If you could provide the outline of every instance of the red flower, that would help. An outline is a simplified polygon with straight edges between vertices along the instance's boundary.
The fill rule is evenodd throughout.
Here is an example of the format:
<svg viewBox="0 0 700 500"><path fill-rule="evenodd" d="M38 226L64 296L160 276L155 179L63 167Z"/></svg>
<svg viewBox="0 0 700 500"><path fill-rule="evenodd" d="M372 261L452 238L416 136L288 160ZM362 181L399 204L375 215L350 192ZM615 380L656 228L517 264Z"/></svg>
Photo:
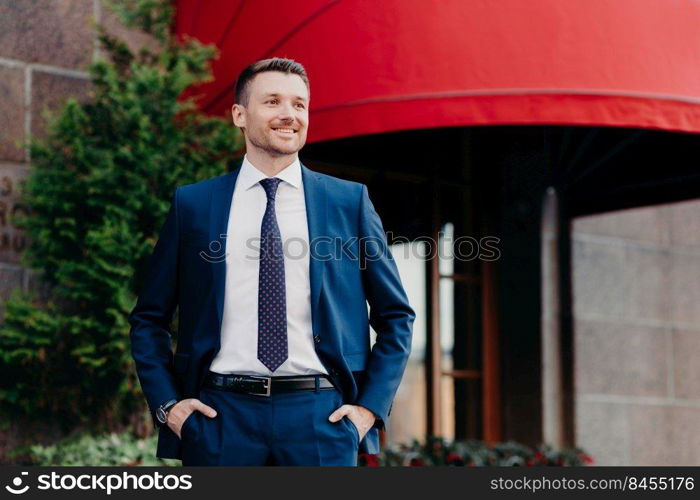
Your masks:
<svg viewBox="0 0 700 500"><path fill-rule="evenodd" d="M526 466L530 467L534 465L536 463L532 460L528 460L527 459Z"/></svg>
<svg viewBox="0 0 700 500"><path fill-rule="evenodd" d="M459 465L463 465L463 460L460 454L459 454L455 452L450 452L446 457L447 464L448 463Z"/></svg>
<svg viewBox="0 0 700 500"><path fill-rule="evenodd" d="M425 466L425 463L420 459L415 458L410 460L410 466Z"/></svg>
<svg viewBox="0 0 700 500"><path fill-rule="evenodd" d="M537 451L535 455L535 460L539 462L546 462L546 458L544 454L542 452L538 451Z"/></svg>
<svg viewBox="0 0 700 500"><path fill-rule="evenodd" d="M581 454L580 458L582 459L584 463L589 465L593 463L594 463L594 459L592 457L585 454Z"/></svg>
<svg viewBox="0 0 700 500"><path fill-rule="evenodd" d="M376 455L372 454L363 453L359 455L360 460L365 466L372 467L378 467L379 465L378 459Z"/></svg>

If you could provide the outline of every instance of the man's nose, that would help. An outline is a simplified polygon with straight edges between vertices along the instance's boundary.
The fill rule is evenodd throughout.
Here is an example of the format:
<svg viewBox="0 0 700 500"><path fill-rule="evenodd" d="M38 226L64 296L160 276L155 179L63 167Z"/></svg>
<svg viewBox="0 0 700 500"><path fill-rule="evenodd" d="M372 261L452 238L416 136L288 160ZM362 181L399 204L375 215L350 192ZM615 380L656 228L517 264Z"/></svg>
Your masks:
<svg viewBox="0 0 700 500"><path fill-rule="evenodd" d="M286 103L281 106L280 113L280 119L283 120L292 120L294 117L294 112L293 107L291 103Z"/></svg>

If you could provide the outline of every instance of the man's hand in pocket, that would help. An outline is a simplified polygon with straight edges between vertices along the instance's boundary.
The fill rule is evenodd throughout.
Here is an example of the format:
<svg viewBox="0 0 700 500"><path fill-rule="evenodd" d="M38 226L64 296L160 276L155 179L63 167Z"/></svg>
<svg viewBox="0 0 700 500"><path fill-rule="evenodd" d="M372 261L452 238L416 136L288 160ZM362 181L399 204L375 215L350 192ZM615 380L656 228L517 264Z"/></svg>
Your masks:
<svg viewBox="0 0 700 500"><path fill-rule="evenodd" d="M198 411L211 418L216 417L217 413L214 409L201 402L201 401L195 398L189 398L180 401L169 410L167 414L167 425L181 440L181 432L182 426L185 421L194 411Z"/></svg>
<svg viewBox="0 0 700 500"><path fill-rule="evenodd" d="M330 422L339 422L346 415L358 430L359 439L362 440L367 432L372 428L376 420L374 413L362 406L345 404L333 412L329 417Z"/></svg>

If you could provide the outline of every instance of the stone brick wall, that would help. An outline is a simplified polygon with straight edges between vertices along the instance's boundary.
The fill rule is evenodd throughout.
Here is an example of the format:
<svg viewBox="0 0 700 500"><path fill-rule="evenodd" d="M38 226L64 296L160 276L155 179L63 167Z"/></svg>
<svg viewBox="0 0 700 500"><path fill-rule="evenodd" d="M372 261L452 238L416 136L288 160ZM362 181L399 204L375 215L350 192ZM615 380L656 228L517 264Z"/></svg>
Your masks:
<svg viewBox="0 0 700 500"><path fill-rule="evenodd" d="M576 417L578 443L592 453L599 465L700 465L700 435L694 431L700 421L700 278L700 200L676 204L630 210L578 219L574 224L573 240L575 337Z"/></svg>
<svg viewBox="0 0 700 500"><path fill-rule="evenodd" d="M90 87L87 69L91 61L100 55L96 39L96 22L105 25L109 31L126 39L133 48L152 43L145 35L128 30L119 24L113 13L103 6L101 0L0 0L0 225L0 315L6 299L14 288L29 288L34 281L30 271L20 266L20 256L27 243L25 236L10 223L10 217L26 210L19 199L20 181L26 176L30 159L26 144L31 138L41 137L46 133L45 112L57 110L69 96L88 100Z"/></svg>

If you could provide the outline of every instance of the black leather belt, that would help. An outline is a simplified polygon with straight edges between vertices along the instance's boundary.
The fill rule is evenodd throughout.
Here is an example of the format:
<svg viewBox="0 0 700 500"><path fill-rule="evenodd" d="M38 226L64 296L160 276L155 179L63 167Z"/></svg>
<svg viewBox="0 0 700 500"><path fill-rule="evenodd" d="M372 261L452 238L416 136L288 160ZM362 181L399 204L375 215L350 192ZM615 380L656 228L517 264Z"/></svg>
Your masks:
<svg viewBox="0 0 700 500"><path fill-rule="evenodd" d="M328 389L335 388L325 375L310 376L278 377L264 377L230 374L225 375L211 372L205 378L204 386L213 389L264 396L268 397L273 394L303 391L315 391L318 383L318 389Z"/></svg>

